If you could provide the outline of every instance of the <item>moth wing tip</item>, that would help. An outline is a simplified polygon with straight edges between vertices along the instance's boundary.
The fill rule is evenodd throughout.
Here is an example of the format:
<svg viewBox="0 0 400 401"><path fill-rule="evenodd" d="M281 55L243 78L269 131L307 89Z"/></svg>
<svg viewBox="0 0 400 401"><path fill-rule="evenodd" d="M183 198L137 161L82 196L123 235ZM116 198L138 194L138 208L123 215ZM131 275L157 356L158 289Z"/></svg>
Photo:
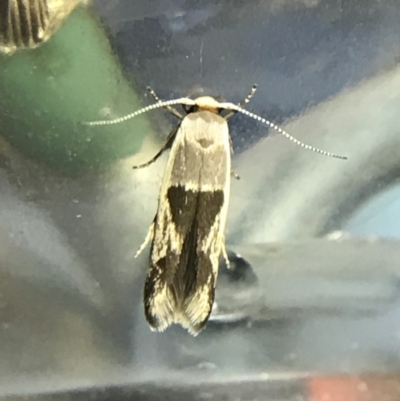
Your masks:
<svg viewBox="0 0 400 401"><path fill-rule="evenodd" d="M185 327L188 331L193 337L197 337L200 333L205 327L208 320L208 316L205 320L196 324L194 324L192 323L189 327Z"/></svg>
<svg viewBox="0 0 400 401"><path fill-rule="evenodd" d="M178 324L187 330L191 335L195 337L203 330L207 323L212 310L214 298L214 289L213 285L206 285L197 289L194 294L183 302L176 302L174 296L169 292L167 287L162 288L166 291L157 290L158 296L153 296L149 298L145 298L145 313L146 319L152 331L159 332L164 332L171 324Z"/></svg>
<svg viewBox="0 0 400 401"><path fill-rule="evenodd" d="M183 314L184 316L180 323L184 328L186 328L191 335L196 336L204 329L209 319L212 309L214 298L214 288L208 286L207 290L196 294L185 306Z"/></svg>
<svg viewBox="0 0 400 401"><path fill-rule="evenodd" d="M152 315L148 315L150 314L146 313L146 319L152 332L164 332L171 324L172 323L168 320L162 319L161 320L159 316Z"/></svg>

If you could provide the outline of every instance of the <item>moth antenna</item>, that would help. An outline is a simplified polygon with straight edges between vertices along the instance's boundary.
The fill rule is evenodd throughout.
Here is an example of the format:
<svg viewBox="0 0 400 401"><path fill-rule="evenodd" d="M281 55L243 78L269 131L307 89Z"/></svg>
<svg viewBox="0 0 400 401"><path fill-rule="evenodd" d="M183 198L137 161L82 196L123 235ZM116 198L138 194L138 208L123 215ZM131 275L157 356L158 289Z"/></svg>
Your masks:
<svg viewBox="0 0 400 401"><path fill-rule="evenodd" d="M155 92L151 87L147 87L147 90L150 95L154 98L156 102L160 103L164 102L162 100ZM175 109L174 108L169 106L165 106L166 109L171 113L177 117L182 120L185 117Z"/></svg>
<svg viewBox="0 0 400 401"><path fill-rule="evenodd" d="M83 123L90 126L119 124L121 123L152 110L160 108L165 108L171 106L180 104L183 105L191 106L195 105L194 100L187 98L179 98L177 99L169 100L156 103L145 107L127 115L115 119L109 120L103 120L88 122Z"/></svg>
<svg viewBox="0 0 400 401"><path fill-rule="evenodd" d="M232 103L222 103L218 106L230 110L239 112L264 124L270 127L297 145L303 148L329 157L336 158L344 160L347 160L347 157L339 155L326 151L320 149L304 143L292 136L287 132L281 128L270 121L264 118L246 110Z"/></svg>

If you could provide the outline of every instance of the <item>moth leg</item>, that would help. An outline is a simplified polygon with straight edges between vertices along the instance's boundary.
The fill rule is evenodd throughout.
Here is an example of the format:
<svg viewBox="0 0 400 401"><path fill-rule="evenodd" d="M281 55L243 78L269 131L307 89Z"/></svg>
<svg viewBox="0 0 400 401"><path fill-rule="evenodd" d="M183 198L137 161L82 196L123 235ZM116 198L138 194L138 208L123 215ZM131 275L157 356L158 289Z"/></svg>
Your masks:
<svg viewBox="0 0 400 401"><path fill-rule="evenodd" d="M155 225L155 219L154 219L149 229L145 239L144 241L139 248L134 257L137 258L140 254L146 247L149 243L154 237Z"/></svg>
<svg viewBox="0 0 400 401"><path fill-rule="evenodd" d="M164 151L168 149L166 146L163 146L157 154L151 159L148 162L138 165L131 167L134 169L140 169L148 166L154 162L161 156Z"/></svg>
<svg viewBox="0 0 400 401"><path fill-rule="evenodd" d="M231 174L235 179L240 180L240 176L233 170L231 170Z"/></svg>
<svg viewBox="0 0 400 401"><path fill-rule="evenodd" d="M229 137L229 141L231 153L232 155L234 153L232 140L230 135Z"/></svg>
<svg viewBox="0 0 400 401"><path fill-rule="evenodd" d="M244 108L245 105L248 104L253 96L257 89L257 85L255 84L254 84L251 89L249 93L244 100L239 103L238 104L239 107ZM225 118L226 119L230 118L232 116L236 113L236 111L232 111L226 115Z"/></svg>
<svg viewBox="0 0 400 401"><path fill-rule="evenodd" d="M179 126L175 128L174 128L169 135L166 142L155 156L147 162L139 165L133 166L133 169L138 169L143 168L148 166L157 160L162 154L162 153L170 148L175 138L177 132L179 128Z"/></svg>
<svg viewBox="0 0 400 401"><path fill-rule="evenodd" d="M170 106L164 106L167 110L177 117L182 120L185 117L180 113L174 108ZM157 103L163 102L162 101L151 87L147 87L147 91L151 94Z"/></svg>
<svg viewBox="0 0 400 401"><path fill-rule="evenodd" d="M239 103L238 104L239 107L243 107L250 102L251 99L255 93L257 89L257 85L255 84L254 83L250 91L243 101Z"/></svg>
<svg viewBox="0 0 400 401"><path fill-rule="evenodd" d="M226 263L228 269L230 268L230 264L227 253L225 245L225 238L223 235L221 240L222 242L222 253Z"/></svg>
<svg viewBox="0 0 400 401"><path fill-rule="evenodd" d="M233 171L235 170L231 170L231 174L235 179L240 180L240 176L235 172ZM231 152L233 155L233 146L232 141L230 135L229 138Z"/></svg>

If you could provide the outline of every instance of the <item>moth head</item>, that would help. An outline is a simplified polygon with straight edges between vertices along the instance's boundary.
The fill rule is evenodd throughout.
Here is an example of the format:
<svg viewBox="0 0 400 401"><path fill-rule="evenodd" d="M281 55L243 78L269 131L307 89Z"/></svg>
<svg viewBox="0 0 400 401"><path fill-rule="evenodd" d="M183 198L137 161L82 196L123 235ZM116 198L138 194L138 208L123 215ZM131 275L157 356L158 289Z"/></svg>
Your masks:
<svg viewBox="0 0 400 401"><path fill-rule="evenodd" d="M209 96L202 96L195 99L194 100L194 105L182 105L186 113L188 114L200 111L208 111L212 112L216 114L220 114L220 111L223 109L220 107L220 103L216 98Z"/></svg>

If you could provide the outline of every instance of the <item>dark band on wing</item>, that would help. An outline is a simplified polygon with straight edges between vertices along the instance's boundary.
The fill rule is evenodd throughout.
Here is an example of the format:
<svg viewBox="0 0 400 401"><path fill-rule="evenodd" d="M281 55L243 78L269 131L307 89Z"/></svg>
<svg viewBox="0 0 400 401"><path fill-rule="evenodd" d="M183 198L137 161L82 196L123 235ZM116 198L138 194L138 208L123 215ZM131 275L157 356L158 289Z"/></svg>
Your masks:
<svg viewBox="0 0 400 401"><path fill-rule="evenodd" d="M172 220L177 230L181 235L186 236L194 221L197 221L196 232L197 230L198 241L202 241L210 232L211 227L215 224L216 218L221 211L224 201L224 194L223 190L207 191L197 191L189 190L182 186L171 186L167 191L167 198L169 203L172 216Z"/></svg>

